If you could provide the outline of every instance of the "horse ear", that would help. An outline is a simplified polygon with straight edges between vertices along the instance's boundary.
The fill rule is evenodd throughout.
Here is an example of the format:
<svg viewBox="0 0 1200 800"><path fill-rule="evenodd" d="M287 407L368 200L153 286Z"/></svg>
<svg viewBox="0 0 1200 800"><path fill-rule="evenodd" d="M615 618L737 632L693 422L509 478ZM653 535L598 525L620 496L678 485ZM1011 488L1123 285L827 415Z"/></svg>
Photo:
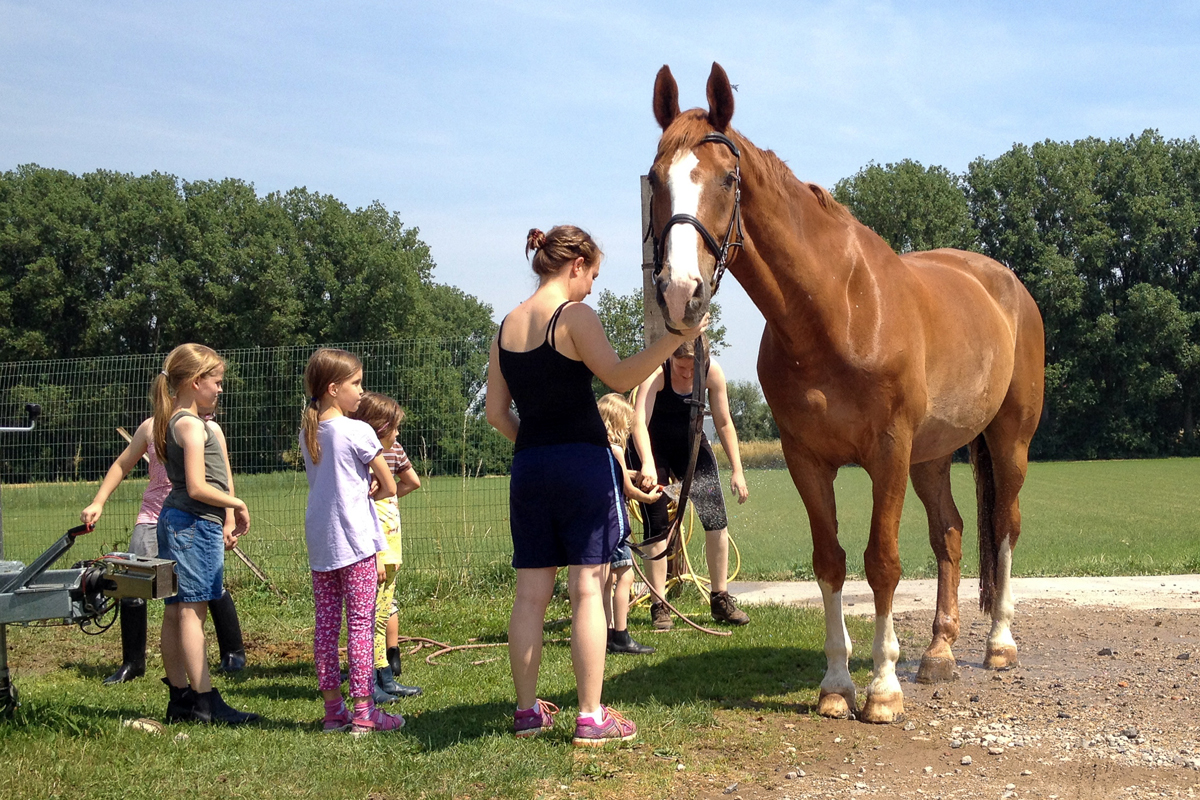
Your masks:
<svg viewBox="0 0 1200 800"><path fill-rule="evenodd" d="M733 92L727 74L719 64L714 61L707 85L707 96L709 104L709 122L717 132L725 132L734 113L734 103Z"/></svg>
<svg viewBox="0 0 1200 800"><path fill-rule="evenodd" d="M657 74L654 89L653 105L655 117L662 129L666 130L669 126L680 113L677 84L668 66L664 65Z"/></svg>

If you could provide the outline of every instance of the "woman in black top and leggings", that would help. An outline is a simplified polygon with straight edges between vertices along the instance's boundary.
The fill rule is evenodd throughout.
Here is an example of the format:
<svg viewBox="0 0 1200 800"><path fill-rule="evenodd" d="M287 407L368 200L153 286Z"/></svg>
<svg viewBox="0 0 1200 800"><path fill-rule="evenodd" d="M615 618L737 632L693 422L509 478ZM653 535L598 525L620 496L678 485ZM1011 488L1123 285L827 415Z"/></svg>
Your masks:
<svg viewBox="0 0 1200 800"><path fill-rule="evenodd" d="M540 280L536 292L505 318L490 351L486 407L488 422L515 443L510 490L510 517L518 582L509 628L509 653L517 700L513 729L518 736L530 736L552 726L556 707L536 697L545 613L553 591L557 567L567 566L572 613L571 649L579 702L574 744L591 745L633 738L637 726L600 704L607 635L602 594L611 555L620 540L624 510L621 480L590 385L593 374L615 391L627 391L649 375L683 341L698 335L702 327L666 336L646 350L623 361L615 353L594 310L580 302L589 295L604 254L587 233L573 226L558 226L545 233L533 228L528 235L526 253L534 252L532 265Z"/></svg>

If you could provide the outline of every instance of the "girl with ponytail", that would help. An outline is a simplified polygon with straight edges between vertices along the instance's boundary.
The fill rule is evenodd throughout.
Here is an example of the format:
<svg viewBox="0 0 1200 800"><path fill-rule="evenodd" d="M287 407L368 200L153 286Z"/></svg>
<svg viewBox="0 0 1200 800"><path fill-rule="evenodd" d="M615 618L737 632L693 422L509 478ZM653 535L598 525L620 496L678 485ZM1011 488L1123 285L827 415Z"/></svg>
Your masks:
<svg viewBox="0 0 1200 800"><path fill-rule="evenodd" d="M258 719L258 714L240 712L227 705L211 683L206 656L203 624L210 603L223 597L224 547L249 530L250 518L246 503L233 495L227 448L219 427L203 418L214 413L223 387L225 363L213 349L197 344L183 344L171 351L151 386L154 446L162 461L172 488L163 502L157 525L158 556L175 561L179 593L166 600L161 639L162 656L170 695L167 712L167 722L194 721L209 724L237 725Z"/></svg>
<svg viewBox="0 0 1200 800"><path fill-rule="evenodd" d="M355 735L397 730L405 723L402 716L385 713L374 705L374 629L377 587L387 576L376 555L388 549L372 499L379 500L396 495L396 483L386 462L379 437L370 424L351 418L363 395L363 365L351 352L321 347L310 358L304 374L306 401L300 440L309 487L305 524L305 534L312 576L316 622L314 636L314 663L325 704L324 731L329 732L348 730ZM353 713L346 708L340 687L339 642L343 605L347 610L347 652ZM371 476L378 484L372 493Z"/></svg>

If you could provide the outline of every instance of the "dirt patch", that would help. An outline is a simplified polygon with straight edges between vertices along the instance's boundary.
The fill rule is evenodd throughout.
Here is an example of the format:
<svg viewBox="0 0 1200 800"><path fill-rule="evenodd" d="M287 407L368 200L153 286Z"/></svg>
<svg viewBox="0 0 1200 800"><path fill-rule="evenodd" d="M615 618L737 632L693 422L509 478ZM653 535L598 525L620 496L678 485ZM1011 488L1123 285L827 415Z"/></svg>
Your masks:
<svg viewBox="0 0 1200 800"><path fill-rule="evenodd" d="M1032 601L1019 604L1014 628L1022 665L999 674L981 668L989 620L964 602L962 634L956 647L959 680L929 687L915 683L916 668L932 624L932 610L908 612L895 619L904 659L899 668L906 697L906 721L885 726L789 714L764 714L755 721L764 735L779 737L777 752L745 764L745 778L731 785L707 776L679 776L680 795L728 800L867 797L932 798L1062 798L1195 797L1200 791L1200 610L1150 611L1075 605L1052 601Z"/></svg>

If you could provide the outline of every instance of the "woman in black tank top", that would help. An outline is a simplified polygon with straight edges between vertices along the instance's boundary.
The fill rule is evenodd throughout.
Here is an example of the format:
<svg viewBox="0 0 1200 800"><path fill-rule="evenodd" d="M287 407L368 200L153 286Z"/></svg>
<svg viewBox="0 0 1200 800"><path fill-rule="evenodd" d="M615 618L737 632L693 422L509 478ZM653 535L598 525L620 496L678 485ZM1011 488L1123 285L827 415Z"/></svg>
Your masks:
<svg viewBox="0 0 1200 800"><path fill-rule="evenodd" d="M603 254L588 233L572 226L557 226L547 234L531 229L526 243L540 284L532 296L506 316L490 349L486 409L488 422L515 444L510 487L510 514L517 584L509 631L510 660L517 700L513 731L519 736L532 736L551 726L556 707L537 698L537 679L541 656L545 612L552 595L558 566L567 566L572 610L571 646L579 703L574 743L582 745L633 738L637 726L600 704L607 641L602 592L611 556L620 540L624 509L618 474L591 386L593 375L618 392L627 391L649 375L683 339L697 337L702 327L667 336L643 352L622 361L610 345L595 311L581 302L590 294Z"/></svg>
<svg viewBox="0 0 1200 800"><path fill-rule="evenodd" d="M635 481L644 486L653 483L666 483L670 475L681 481L690 459L690 404L694 373L694 351L689 341L639 386L635 400L635 418L631 433L640 460ZM728 558L728 524L716 461L710 444L702 433L701 448L697 460L691 491L691 499L706 533L705 551L711 588L711 611L715 620L740 625L749 623L749 617L741 610L727 590ZM710 404L715 429L732 466L730 486L741 504L749 497L740 458L738 438L729 411L726 383L723 372L715 360L710 360L705 389ZM645 507L646 535L663 532L668 524L667 500L663 498L652 506ZM647 560L647 578L660 597L665 590L667 564L665 560ZM664 603L654 602L651 606L651 618L656 629L669 629L673 623ZM657 546L659 553L665 542Z"/></svg>

